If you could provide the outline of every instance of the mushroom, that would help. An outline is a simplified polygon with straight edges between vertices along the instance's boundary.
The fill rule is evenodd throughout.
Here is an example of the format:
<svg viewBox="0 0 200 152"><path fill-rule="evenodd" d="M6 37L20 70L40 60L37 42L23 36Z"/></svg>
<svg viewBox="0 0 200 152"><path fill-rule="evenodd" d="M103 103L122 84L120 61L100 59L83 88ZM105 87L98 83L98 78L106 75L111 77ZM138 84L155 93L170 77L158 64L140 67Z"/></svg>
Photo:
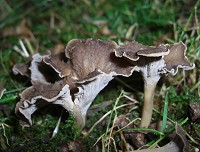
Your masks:
<svg viewBox="0 0 200 152"><path fill-rule="evenodd" d="M62 99L64 94L66 96L68 95L69 97L68 87L66 84L61 81L53 83L55 84L47 83L42 83L39 81L32 81L32 86L24 90L20 95L21 99L20 102L17 103L15 110L16 114L24 117L20 117L26 122L27 122L32 125L31 115L38 109L41 107L46 105L50 103L53 104L59 104L59 97L61 97L62 95Z"/></svg>
<svg viewBox="0 0 200 152"><path fill-rule="evenodd" d="M42 83L54 82L59 80L62 78L59 73L59 75L57 75L59 69L53 69L53 68L50 63L49 63L45 60L44 62L44 57L51 56L48 54L54 54L54 51L48 52L50 51L46 51L44 55L37 53L32 56L27 63L23 63L17 64L13 66L12 71L14 75L19 75L28 77L31 81L39 81ZM59 53L54 55L53 57L54 63L52 64L58 64L59 66L63 66L63 59L61 60L60 58L62 58L61 55L65 55L63 53L65 52L61 51ZM59 60L60 59L60 61L61 62L56 61Z"/></svg>
<svg viewBox="0 0 200 152"><path fill-rule="evenodd" d="M69 42L65 50L65 57L67 60L54 55L54 54L42 56L38 54L34 55L31 64L30 68L31 74L32 86L23 91L21 95L21 101L17 104L16 109L16 114L24 116L25 120L28 120L28 124L32 124L31 115L39 108L48 104L57 104L62 106L63 108L72 113L77 121L78 126L81 128L85 126L85 119L87 111L91 104L94 99L97 95L114 77L118 75L127 76L131 75L135 67L129 65L129 63L125 60L115 57L113 50L117 48L117 44L111 41L106 41L94 39L88 39L84 40L78 39L74 39ZM43 68L39 68L44 66L45 63L48 68L54 69L52 70L61 78L51 82L47 81L47 76L49 75L44 75Z"/></svg>
<svg viewBox="0 0 200 152"><path fill-rule="evenodd" d="M69 42L66 48L65 53L70 62L68 62L71 66L71 72L70 77L76 82L79 91L75 94L75 98L74 103L78 105L80 108L84 122L85 124L85 117L88 109L94 99L97 95L108 83L110 81L116 76L120 75L128 77L133 73L134 67L131 67L126 60L122 60L116 57L115 56L113 51L118 45L112 41L106 41L94 39L85 39L87 40L74 39Z"/></svg>
<svg viewBox="0 0 200 152"><path fill-rule="evenodd" d="M170 74L174 75L178 73L178 68L182 68L184 70L190 70L194 68L196 66L193 64L191 65L185 55L186 50L186 46L181 42L170 45L168 44L164 45L162 44L158 46L146 46L133 41L121 46L115 50L115 55L118 57L122 57L127 59L134 67L136 66L135 70L141 72L144 82L144 103L142 111L141 126L142 127L148 127L151 121L153 104L154 93L156 86L162 75L166 75Z"/></svg>

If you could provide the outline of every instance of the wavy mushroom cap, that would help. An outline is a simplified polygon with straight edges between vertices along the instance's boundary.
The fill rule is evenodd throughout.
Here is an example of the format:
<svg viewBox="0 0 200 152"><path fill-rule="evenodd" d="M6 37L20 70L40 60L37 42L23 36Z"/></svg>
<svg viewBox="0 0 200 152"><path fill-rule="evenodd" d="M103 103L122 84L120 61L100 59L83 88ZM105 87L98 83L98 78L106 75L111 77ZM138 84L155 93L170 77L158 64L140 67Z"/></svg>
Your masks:
<svg viewBox="0 0 200 152"><path fill-rule="evenodd" d="M42 84L38 81L34 81L32 82L32 86L22 92L21 97L24 100L29 100L29 101L34 97L41 96L46 99L51 99L59 94L60 90L63 88L66 83L62 80L60 81L58 81L52 84L50 83L46 84Z"/></svg>
<svg viewBox="0 0 200 152"><path fill-rule="evenodd" d="M54 83L55 84L47 83L42 83L38 81L35 81L31 83L34 85L24 90L20 95L21 99L20 102L17 103L15 110L16 114L20 116L23 115L26 119L23 120L27 121L27 119L29 123L32 124L31 117L32 113L34 113L39 108L51 103L52 104L57 104L56 101L58 101L65 92L62 91L66 84L63 80L59 81Z"/></svg>
<svg viewBox="0 0 200 152"><path fill-rule="evenodd" d="M117 76L118 75L128 76L132 74L133 68L128 63L128 62L122 59L117 58L114 53L114 49L118 48L117 47L117 44L115 42L111 41L105 41L97 39L88 39L84 40L80 39L74 39L69 42L66 48L65 53L66 55L69 59L69 64L70 64L73 71L73 77L75 80L79 80L83 79L89 75L91 76L88 77L90 77L96 73L95 71L100 70L105 73L110 74L108 73L115 72Z"/></svg>
<svg viewBox="0 0 200 152"><path fill-rule="evenodd" d="M132 61L138 61L141 56L152 57L158 57L169 54L169 51L168 51L166 46L165 45L153 46L149 46L143 45L135 41L132 41L120 46L116 49L115 50L115 55L118 57L123 57L128 59Z"/></svg>
<svg viewBox="0 0 200 152"><path fill-rule="evenodd" d="M116 56L119 57L123 57L128 59L132 61L137 61L139 59L139 55L138 57L137 53L140 49L145 47L145 46L135 41L131 41L133 42L129 42L123 45L121 45L117 48L114 51Z"/></svg>
<svg viewBox="0 0 200 152"><path fill-rule="evenodd" d="M181 42L171 45L167 45L167 46L170 51L168 55L164 56L164 60L166 65L165 68L166 71L174 75L177 74L178 70L178 68L181 68L185 70L190 70L194 68L195 66L195 64L190 64L186 56L186 52L187 48L183 42Z"/></svg>
<svg viewBox="0 0 200 152"><path fill-rule="evenodd" d="M158 73L163 74L163 73L167 74L170 73L174 75L178 72L178 68L181 68L185 70L189 70L193 69L195 65L194 64L190 64L185 54L186 52L187 47L181 42L173 44L163 44L156 46L146 46L136 42L137 41L132 41L134 42L128 42L127 44L123 45L122 45L116 49L115 50L115 55L118 57L123 57L129 60L132 64L132 65L136 65L138 68L148 66L147 70L153 69L151 70L155 71L156 70L151 68L157 68ZM162 65L158 64L157 65L159 66L154 66L154 62L155 64L157 62L162 62Z"/></svg>
<svg viewBox="0 0 200 152"><path fill-rule="evenodd" d="M63 51L58 52L57 54L53 54L45 56L43 58L44 63L45 63L53 68L59 75L59 77L63 78L64 77L69 76L71 72L71 68L70 68L68 63L67 65L68 60L65 55L64 49Z"/></svg>

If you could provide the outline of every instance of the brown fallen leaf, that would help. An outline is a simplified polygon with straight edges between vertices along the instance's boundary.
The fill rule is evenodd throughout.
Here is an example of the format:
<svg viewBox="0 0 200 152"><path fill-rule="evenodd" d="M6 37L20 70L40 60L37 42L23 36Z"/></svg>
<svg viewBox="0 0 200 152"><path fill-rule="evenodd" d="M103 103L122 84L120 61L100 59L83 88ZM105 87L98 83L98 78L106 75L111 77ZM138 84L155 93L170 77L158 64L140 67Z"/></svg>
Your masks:
<svg viewBox="0 0 200 152"><path fill-rule="evenodd" d="M70 141L66 143L63 143L61 146L59 151L62 152L83 152L84 151L82 147L80 139L76 139L75 141Z"/></svg>
<svg viewBox="0 0 200 152"><path fill-rule="evenodd" d="M200 120L200 103L196 102L191 102L189 106L189 111L192 121L194 121L194 122L198 120Z"/></svg>
<svg viewBox="0 0 200 152"><path fill-rule="evenodd" d="M146 144L145 139L145 133L138 131L128 130L124 130L122 135L122 133L121 132L120 137L122 141L119 146L122 148L120 149L126 149L131 146L135 148L136 149L137 149L145 145ZM123 129L127 129L134 128L134 127L133 123L130 123L130 120L124 115L120 115L120 117L119 115L115 121L115 125L114 123L115 128L119 129L117 130ZM122 138L123 136L124 138L124 139ZM129 144L131 145L128 145ZM130 148L129 149L130 151Z"/></svg>
<svg viewBox="0 0 200 152"><path fill-rule="evenodd" d="M189 152L189 145L187 140L186 135L184 132L184 131L181 126L177 123L176 122L174 136L172 138L171 142L170 142L167 144L161 147L157 148L147 149L133 151L136 152Z"/></svg>
<svg viewBox="0 0 200 152"><path fill-rule="evenodd" d="M9 27L5 28L2 30L0 30L0 37L4 37L16 35L20 35L29 38L27 37L31 37L31 32L27 26L27 20L23 19L17 26L13 27Z"/></svg>

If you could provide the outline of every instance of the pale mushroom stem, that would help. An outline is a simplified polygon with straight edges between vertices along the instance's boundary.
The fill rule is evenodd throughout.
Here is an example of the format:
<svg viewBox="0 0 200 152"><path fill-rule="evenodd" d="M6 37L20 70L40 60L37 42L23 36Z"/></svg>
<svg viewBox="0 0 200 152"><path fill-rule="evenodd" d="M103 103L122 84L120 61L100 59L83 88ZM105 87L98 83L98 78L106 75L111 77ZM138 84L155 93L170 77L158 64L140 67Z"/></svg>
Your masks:
<svg viewBox="0 0 200 152"><path fill-rule="evenodd" d="M84 129L83 128L85 125L85 121L86 117L83 115L81 111L78 107L74 106L74 111L72 112L74 116L77 123L77 125L80 129Z"/></svg>
<svg viewBox="0 0 200 152"><path fill-rule="evenodd" d="M150 124L152 116L153 105L154 93L157 83L158 82L153 82L155 83L148 84L144 84L144 100L142 112L141 122L140 127L148 127Z"/></svg>

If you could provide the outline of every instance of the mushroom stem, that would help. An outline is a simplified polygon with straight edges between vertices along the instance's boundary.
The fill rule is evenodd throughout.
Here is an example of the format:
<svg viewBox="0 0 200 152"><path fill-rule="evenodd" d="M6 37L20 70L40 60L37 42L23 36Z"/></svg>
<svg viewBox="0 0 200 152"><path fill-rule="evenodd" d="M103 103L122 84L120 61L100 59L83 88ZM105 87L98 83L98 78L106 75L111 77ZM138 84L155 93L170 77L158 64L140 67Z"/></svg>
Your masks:
<svg viewBox="0 0 200 152"><path fill-rule="evenodd" d="M146 84L144 86L144 100L142 112L141 122L140 127L148 127L150 124L152 116L153 103L154 95L155 88L157 84L157 82L156 82L149 84L150 85Z"/></svg>
<svg viewBox="0 0 200 152"><path fill-rule="evenodd" d="M72 112L72 114L73 114L75 119L77 123L78 128L80 128L82 130L85 125L85 122L86 116L82 114L82 113L79 107L75 106L74 107L74 108Z"/></svg>

